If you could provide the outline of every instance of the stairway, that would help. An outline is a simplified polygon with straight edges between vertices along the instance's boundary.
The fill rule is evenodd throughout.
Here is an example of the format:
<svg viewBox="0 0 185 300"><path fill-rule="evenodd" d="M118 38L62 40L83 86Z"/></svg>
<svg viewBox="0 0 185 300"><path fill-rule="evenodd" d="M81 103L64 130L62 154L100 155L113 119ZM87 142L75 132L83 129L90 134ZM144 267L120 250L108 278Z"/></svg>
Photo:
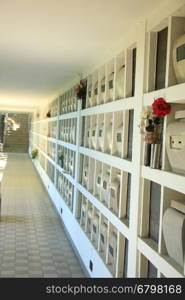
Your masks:
<svg viewBox="0 0 185 300"><path fill-rule="evenodd" d="M7 115L18 123L20 123L20 129L19 127L16 131L12 130L7 134L5 135L4 152L24 153L26 153L28 152L29 140L28 125L29 115L27 114L14 114L12 113Z"/></svg>

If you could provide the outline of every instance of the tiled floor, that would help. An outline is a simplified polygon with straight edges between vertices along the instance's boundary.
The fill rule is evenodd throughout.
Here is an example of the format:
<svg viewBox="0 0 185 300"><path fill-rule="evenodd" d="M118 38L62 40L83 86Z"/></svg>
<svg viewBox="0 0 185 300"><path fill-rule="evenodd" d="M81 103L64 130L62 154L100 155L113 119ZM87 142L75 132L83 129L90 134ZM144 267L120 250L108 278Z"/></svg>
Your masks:
<svg viewBox="0 0 185 300"><path fill-rule="evenodd" d="M57 278L72 277L84 277L83 272L71 246L66 237L60 220L50 201L48 196L30 160L27 155L13 154L9 154L7 165L2 183L2 192L3 196L2 203L2 208L0 224L0 277L46 277L48 278L53 277Z"/></svg>

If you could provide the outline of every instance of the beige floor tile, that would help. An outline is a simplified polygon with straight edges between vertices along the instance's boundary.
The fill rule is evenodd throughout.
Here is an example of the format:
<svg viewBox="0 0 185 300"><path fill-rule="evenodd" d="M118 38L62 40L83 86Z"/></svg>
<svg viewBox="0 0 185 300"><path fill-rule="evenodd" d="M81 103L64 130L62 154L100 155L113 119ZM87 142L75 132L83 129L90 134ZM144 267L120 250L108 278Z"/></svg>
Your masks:
<svg viewBox="0 0 185 300"><path fill-rule="evenodd" d="M0 224L0 277L15 277L19 278L32 277L43 277L47 278L68 277L84 277L81 267L65 235L61 222L37 173L30 159L24 154L9 154L8 161L2 184L2 208ZM74 262L74 270L66 263L62 265L62 263L67 261ZM61 263L61 269L56 264Z"/></svg>

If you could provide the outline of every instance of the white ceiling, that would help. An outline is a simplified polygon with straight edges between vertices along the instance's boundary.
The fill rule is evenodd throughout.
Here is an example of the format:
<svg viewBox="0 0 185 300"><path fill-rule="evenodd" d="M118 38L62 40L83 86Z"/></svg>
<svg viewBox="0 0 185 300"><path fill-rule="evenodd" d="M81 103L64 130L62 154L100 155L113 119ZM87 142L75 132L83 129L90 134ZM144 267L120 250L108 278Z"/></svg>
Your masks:
<svg viewBox="0 0 185 300"><path fill-rule="evenodd" d="M63 84L75 77L80 72L84 72L92 66L96 65L97 61L102 59L110 53L113 45L120 43L128 32L136 23L144 18L153 11L161 4L162 0L50 0L0 0L0 105L17 105L34 106L46 101L51 100Z"/></svg>

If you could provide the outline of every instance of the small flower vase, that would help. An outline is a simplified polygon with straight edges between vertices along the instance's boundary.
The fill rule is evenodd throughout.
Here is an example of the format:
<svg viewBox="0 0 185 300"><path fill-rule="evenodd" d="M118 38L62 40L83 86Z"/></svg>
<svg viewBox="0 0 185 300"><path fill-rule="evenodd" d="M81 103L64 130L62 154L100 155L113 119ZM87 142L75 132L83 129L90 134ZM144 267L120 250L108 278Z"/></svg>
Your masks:
<svg viewBox="0 0 185 300"><path fill-rule="evenodd" d="M46 116L49 118L51 117L51 112L49 110L49 113L48 111Z"/></svg>
<svg viewBox="0 0 185 300"><path fill-rule="evenodd" d="M149 144L154 144L158 143L159 139L159 135L154 132L146 132L144 135L144 141Z"/></svg>
<svg viewBox="0 0 185 300"><path fill-rule="evenodd" d="M35 159L37 155L37 153L32 153L32 159Z"/></svg>
<svg viewBox="0 0 185 300"><path fill-rule="evenodd" d="M160 144L151 144L151 150L150 163L150 167L154 169L160 169L161 167L160 163L161 151L162 145Z"/></svg>

